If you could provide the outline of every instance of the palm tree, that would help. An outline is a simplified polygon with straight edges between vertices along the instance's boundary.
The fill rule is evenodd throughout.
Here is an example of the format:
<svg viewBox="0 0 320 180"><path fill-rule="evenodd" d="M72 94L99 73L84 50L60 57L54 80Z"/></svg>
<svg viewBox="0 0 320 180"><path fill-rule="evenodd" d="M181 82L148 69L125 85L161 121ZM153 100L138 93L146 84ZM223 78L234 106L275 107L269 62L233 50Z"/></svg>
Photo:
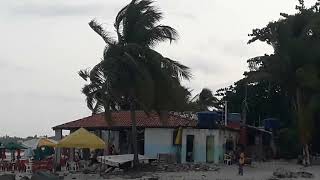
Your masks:
<svg viewBox="0 0 320 180"><path fill-rule="evenodd" d="M191 104L192 102L195 111L209 111L209 108L216 107L218 107L218 101L219 101L213 94L211 90L207 88L203 88L200 93L196 95L191 99Z"/></svg>
<svg viewBox="0 0 320 180"><path fill-rule="evenodd" d="M157 24L162 18L162 13L152 5L152 1L148 0L133 0L128 5L121 9L117 16L114 24L117 34L117 39L113 39L107 31L100 24L93 20L88 24L106 43L104 54L102 61L93 68L90 72L86 71L82 71L78 73L86 79L90 76L90 83L83 88L89 88L84 93L87 97L88 107L93 110L103 106L105 111L112 109L112 104L120 104L124 98L130 106L132 125L132 131L134 158L134 165L138 164L138 159L136 133L136 124L135 111L138 107L142 109L147 113L153 109L159 112L163 110L168 110L173 107L171 102L176 102L178 105L183 98L177 98L173 95L183 89L180 83L180 79L189 79L191 76L189 68L171 59L164 57L159 53L152 49L157 43L169 40L170 42L177 39L177 31L171 27ZM96 106L91 106L93 100ZM98 93L100 96L93 95Z"/></svg>

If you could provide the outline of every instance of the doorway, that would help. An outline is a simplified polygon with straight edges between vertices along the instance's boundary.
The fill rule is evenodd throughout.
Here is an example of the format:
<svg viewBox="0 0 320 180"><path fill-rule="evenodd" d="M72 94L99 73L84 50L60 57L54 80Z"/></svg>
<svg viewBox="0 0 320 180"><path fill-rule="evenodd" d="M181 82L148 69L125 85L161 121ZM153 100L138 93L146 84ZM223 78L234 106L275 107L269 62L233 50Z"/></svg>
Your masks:
<svg viewBox="0 0 320 180"><path fill-rule="evenodd" d="M194 135L187 135L186 142L187 140L186 145L186 161L189 162L193 162L194 160Z"/></svg>
<svg viewBox="0 0 320 180"><path fill-rule="evenodd" d="M206 139L206 160L209 164L210 163L214 162L214 136L207 136Z"/></svg>

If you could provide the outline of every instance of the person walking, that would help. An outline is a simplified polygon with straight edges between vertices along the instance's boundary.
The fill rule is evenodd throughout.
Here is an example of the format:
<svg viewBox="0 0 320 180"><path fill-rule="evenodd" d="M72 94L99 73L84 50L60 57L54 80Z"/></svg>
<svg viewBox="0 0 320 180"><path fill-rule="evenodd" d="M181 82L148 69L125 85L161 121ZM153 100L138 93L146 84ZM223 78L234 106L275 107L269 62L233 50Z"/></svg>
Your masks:
<svg viewBox="0 0 320 180"><path fill-rule="evenodd" d="M245 163L245 155L243 151L241 151L239 158L239 175L243 176L243 167Z"/></svg>

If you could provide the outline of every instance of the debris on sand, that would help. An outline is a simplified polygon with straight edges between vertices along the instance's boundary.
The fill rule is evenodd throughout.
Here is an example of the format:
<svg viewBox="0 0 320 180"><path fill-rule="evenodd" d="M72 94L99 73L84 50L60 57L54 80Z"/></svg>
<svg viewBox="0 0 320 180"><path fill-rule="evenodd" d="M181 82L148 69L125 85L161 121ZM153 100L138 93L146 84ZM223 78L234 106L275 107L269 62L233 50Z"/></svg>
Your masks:
<svg viewBox="0 0 320 180"><path fill-rule="evenodd" d="M60 177L50 173L42 171L37 171L39 172L34 173L31 178L31 180L60 180Z"/></svg>
<svg viewBox="0 0 320 180"><path fill-rule="evenodd" d="M31 179L27 176L23 176L20 180L29 180Z"/></svg>
<svg viewBox="0 0 320 180"><path fill-rule="evenodd" d="M159 177L155 176L151 176L153 177L145 177L141 179L143 180L159 180Z"/></svg>
<svg viewBox="0 0 320 180"><path fill-rule="evenodd" d="M303 171L299 172L294 172L287 170L283 168L281 168L277 169L274 173L273 171L273 176L275 176L277 178L312 178L314 177L312 173L307 172Z"/></svg>
<svg viewBox="0 0 320 180"><path fill-rule="evenodd" d="M159 164L157 165L157 169L158 171L175 172L179 172L196 171L217 171L221 169L217 166L205 164Z"/></svg>
<svg viewBox="0 0 320 180"><path fill-rule="evenodd" d="M295 173L292 172L283 168L278 168L274 173L273 171L273 175L278 178L297 178L295 174Z"/></svg>
<svg viewBox="0 0 320 180"><path fill-rule="evenodd" d="M15 180L15 175L13 174L2 174L4 175L0 175L0 180Z"/></svg>
<svg viewBox="0 0 320 180"><path fill-rule="evenodd" d="M303 171L301 172L297 172L297 174L299 177L306 178L312 178L315 176L313 174L308 172Z"/></svg>
<svg viewBox="0 0 320 180"><path fill-rule="evenodd" d="M273 177L271 177L266 180L278 180L280 179Z"/></svg>

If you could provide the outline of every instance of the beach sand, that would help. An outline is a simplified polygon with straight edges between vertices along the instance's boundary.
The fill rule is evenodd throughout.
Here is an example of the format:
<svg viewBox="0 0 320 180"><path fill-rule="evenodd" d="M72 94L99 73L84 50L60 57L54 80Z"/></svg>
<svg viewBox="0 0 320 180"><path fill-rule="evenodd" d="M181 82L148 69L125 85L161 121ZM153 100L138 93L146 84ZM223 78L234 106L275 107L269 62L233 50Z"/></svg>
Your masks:
<svg viewBox="0 0 320 180"><path fill-rule="evenodd" d="M208 171L200 172L202 171L182 172L154 172L156 173L148 172L142 172L139 176L135 178L130 175L112 175L105 179L113 179L117 180L132 179L140 180L147 179L150 177L159 177L160 180L210 180L267 180L272 176L274 171L279 168L283 168L287 170L296 172L300 171L304 171L309 172L313 174L315 180L320 179L320 166L316 166L304 167L293 162L278 161L274 161L275 162L254 163L250 166L246 166L244 169L244 175L242 176L237 175L238 169L239 168L235 165L228 166L224 165L220 165L220 171ZM98 175L94 174L95 175L74 174L70 174L64 177L65 180L71 180L75 179L80 180L93 180L104 179ZM24 175L22 174L17 174L17 179ZM297 180L303 180L307 178L293 178ZM284 178L283 180L289 180Z"/></svg>

